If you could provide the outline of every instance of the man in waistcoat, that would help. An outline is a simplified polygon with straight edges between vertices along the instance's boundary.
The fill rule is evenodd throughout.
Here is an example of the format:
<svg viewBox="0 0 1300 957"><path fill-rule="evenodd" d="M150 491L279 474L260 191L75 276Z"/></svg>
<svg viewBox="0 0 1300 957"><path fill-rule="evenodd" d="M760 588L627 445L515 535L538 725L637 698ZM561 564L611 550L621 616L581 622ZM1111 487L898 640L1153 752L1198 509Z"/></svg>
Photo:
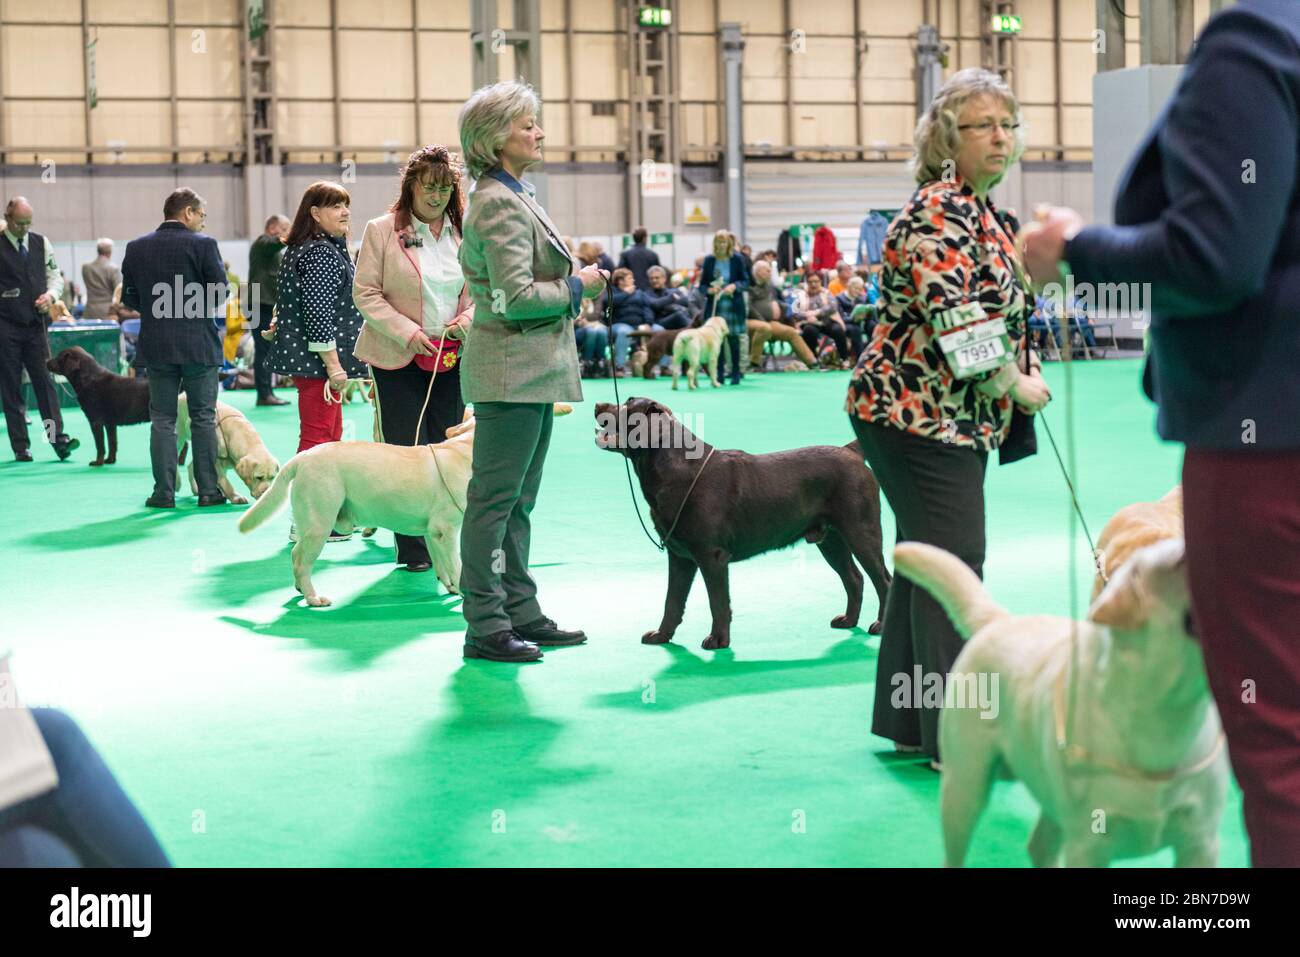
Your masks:
<svg viewBox="0 0 1300 957"><path fill-rule="evenodd" d="M51 304L62 295L63 281L50 245L44 236L30 229L35 211L25 197L15 196L5 206L5 225L0 240L0 390L10 443L17 462L32 462L21 376L25 368L35 393L45 433L60 461L67 459L80 442L66 435L53 382L46 364L50 356L47 329Z"/></svg>

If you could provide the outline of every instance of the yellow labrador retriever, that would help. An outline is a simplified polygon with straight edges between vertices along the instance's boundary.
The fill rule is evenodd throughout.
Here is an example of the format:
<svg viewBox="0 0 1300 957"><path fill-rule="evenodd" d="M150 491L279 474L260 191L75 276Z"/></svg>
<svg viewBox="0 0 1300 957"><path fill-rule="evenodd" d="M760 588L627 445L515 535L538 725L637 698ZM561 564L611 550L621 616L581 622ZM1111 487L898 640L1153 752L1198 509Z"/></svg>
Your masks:
<svg viewBox="0 0 1300 957"><path fill-rule="evenodd" d="M673 384L672 389L677 391L683 359L690 364L687 376L689 390L698 389L698 373L701 367L707 368L709 381L713 387L720 387L717 375L717 367L722 348L728 333L727 321L720 316L713 316L701 327L682 331L673 342L671 368Z"/></svg>
<svg viewBox="0 0 1300 957"><path fill-rule="evenodd" d="M897 545L894 570L925 588L943 607L963 637L969 638L948 676L939 733L942 760L941 815L947 866L962 866L975 827L997 776L1020 779L1040 805L1041 814L1028 845L1035 866L1056 866L1063 849L1066 866L1107 866L1112 860L1147 855L1171 845L1177 866L1214 867L1228 772L1219 717L1210 694L1200 647L1187 631L1190 598L1185 576L1183 539L1175 537L1141 548L1118 570L1090 610L1087 623L1046 616L1012 616L993 601L970 568L946 551L916 542Z"/></svg>
<svg viewBox="0 0 1300 957"><path fill-rule="evenodd" d="M1178 485L1156 502L1140 502L1131 504L1121 509L1106 523L1097 541L1097 548L1105 578L1100 573L1095 575L1091 599L1095 602L1105 585L1137 550L1161 540L1183 537L1182 488Z"/></svg>
<svg viewBox="0 0 1300 957"><path fill-rule="evenodd" d="M254 499L259 499L269 488L281 468L278 462L271 454L255 429L241 411L222 402L217 402L217 461L218 485L227 500L235 504L247 504L248 499L236 493L227 475L228 471L233 469L246 486ZM191 426L186 396L183 392L178 398L177 427L177 442L181 462L185 461L184 449L191 439ZM192 455L187 467L192 493L198 494Z"/></svg>
<svg viewBox="0 0 1300 957"><path fill-rule="evenodd" d="M435 573L448 592L459 594L460 561L459 538L472 466L475 420L467 409L465 421L448 429L446 442L410 447L358 441L326 443L297 454L285 464L265 495L241 516L238 530L248 534L279 512L289 498L299 539L291 552L295 585L311 607L329 606L332 600L316 592L310 577L312 568L333 528L378 527L425 539ZM569 404L555 403L556 416L573 412Z"/></svg>

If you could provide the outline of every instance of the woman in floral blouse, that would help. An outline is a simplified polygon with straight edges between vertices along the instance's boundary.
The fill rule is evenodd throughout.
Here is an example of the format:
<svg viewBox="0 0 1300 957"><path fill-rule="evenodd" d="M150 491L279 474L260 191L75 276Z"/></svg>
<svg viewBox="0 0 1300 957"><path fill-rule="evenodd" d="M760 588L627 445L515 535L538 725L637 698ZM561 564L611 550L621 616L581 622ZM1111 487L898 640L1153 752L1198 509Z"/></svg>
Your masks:
<svg viewBox="0 0 1300 957"><path fill-rule="evenodd" d="M1016 362L1028 309L1012 236L987 195L1023 153L1019 105L1000 77L980 69L957 72L941 89L917 127L915 172L919 187L891 226L885 242L879 322L853 374L845 406L860 446L895 514L898 539L926 542L951 551L981 575L985 551L984 480L988 454L1007 438L1014 403L1029 414L1040 410L1051 398L1036 366L1024 370L1024 357ZM949 673L963 643L944 611L924 590L896 576L887 601L877 671L873 732L894 741L898 750L925 752L938 770L938 707L911 684Z"/></svg>

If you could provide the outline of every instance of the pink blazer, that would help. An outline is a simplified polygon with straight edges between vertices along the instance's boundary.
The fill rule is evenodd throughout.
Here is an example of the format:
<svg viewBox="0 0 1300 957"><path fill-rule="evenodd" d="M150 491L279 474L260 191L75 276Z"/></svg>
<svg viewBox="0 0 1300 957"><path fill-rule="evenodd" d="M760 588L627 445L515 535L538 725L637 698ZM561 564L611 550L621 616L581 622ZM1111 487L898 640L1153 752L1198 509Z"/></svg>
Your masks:
<svg viewBox="0 0 1300 957"><path fill-rule="evenodd" d="M354 302L365 320L353 353L357 358L373 366L388 370L403 368L416 356L410 344L421 327L423 288L417 247L404 246L403 237L412 233L409 227L401 232L394 229L394 214L390 213L367 222L357 260L353 288ZM456 314L465 316L467 321L466 334L472 322L474 305L466 289L462 288ZM459 247L460 236L452 233Z"/></svg>

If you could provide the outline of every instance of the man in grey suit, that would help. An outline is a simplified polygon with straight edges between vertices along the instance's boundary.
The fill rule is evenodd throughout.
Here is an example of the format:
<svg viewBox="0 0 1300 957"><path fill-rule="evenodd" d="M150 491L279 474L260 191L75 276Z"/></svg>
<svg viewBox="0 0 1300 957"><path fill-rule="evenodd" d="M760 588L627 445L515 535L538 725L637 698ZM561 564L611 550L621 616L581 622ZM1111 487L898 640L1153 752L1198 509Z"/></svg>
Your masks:
<svg viewBox="0 0 1300 957"><path fill-rule="evenodd" d="M112 262L113 244L110 239L104 238L97 241L97 258L82 265L82 273L86 291L84 317L94 319L106 319L110 317L110 309L116 288L121 279L121 270Z"/></svg>
<svg viewBox="0 0 1300 957"><path fill-rule="evenodd" d="M573 322L583 299L597 296L606 281L594 265L573 274L575 263L522 173L541 161L543 132L535 118L541 104L531 86L509 81L478 89L460 112L460 137L468 171L477 181L469 200L459 258L476 310L461 366L462 395L476 409L475 453L461 535L463 611L468 625L464 656L501 661L533 661L542 658L539 646L576 645L587 640L582 631L564 631L542 614L529 568L530 520L550 439L554 401L582 401Z"/></svg>

